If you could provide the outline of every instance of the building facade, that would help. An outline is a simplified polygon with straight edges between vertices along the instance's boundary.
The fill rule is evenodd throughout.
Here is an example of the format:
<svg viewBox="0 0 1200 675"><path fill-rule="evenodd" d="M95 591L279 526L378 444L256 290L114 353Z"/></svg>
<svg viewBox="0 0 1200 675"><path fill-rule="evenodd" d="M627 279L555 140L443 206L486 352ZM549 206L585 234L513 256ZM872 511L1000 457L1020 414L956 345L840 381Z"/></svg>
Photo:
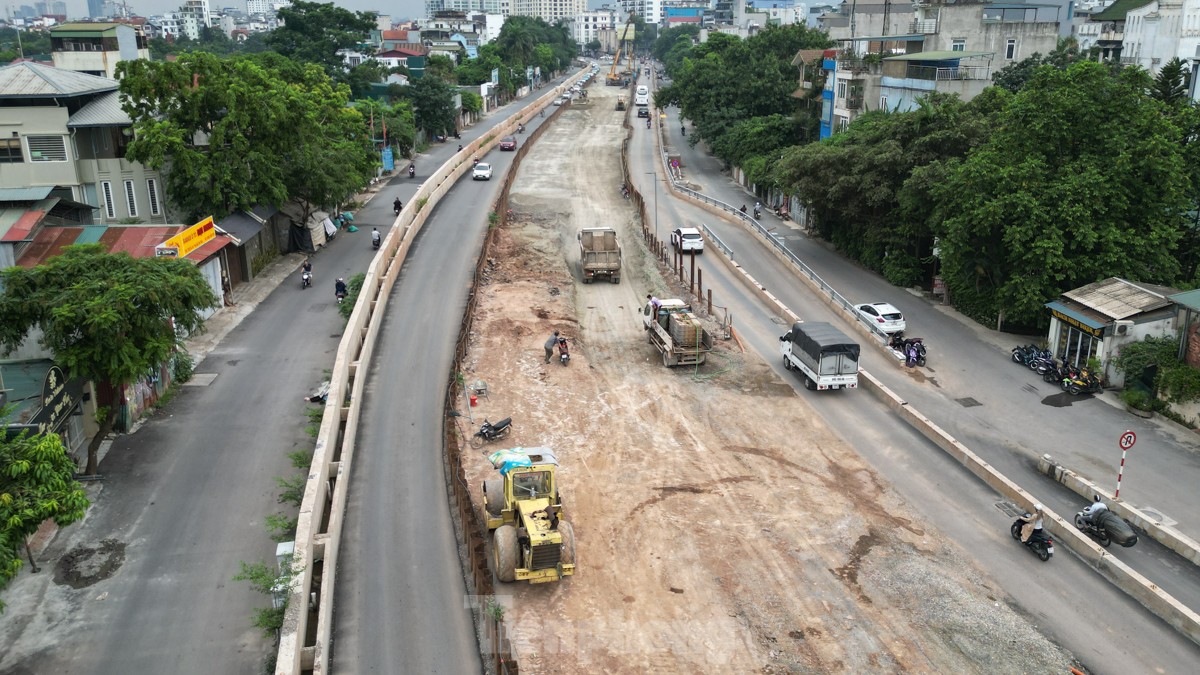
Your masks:
<svg viewBox="0 0 1200 675"><path fill-rule="evenodd" d="M569 25L572 37L581 47L595 40L599 40L600 31L614 29L617 21L617 13L614 8L601 9L585 11L571 18Z"/></svg>
<svg viewBox="0 0 1200 675"><path fill-rule="evenodd" d="M512 0L509 15L537 17L543 19L548 23L553 24L564 19L569 19L587 10L587 0Z"/></svg>
<svg viewBox="0 0 1200 675"><path fill-rule="evenodd" d="M150 56L146 38L140 29L125 24L109 23L70 23L50 29L52 59L54 67L113 79L117 62L123 60L144 59L149 60Z"/></svg>

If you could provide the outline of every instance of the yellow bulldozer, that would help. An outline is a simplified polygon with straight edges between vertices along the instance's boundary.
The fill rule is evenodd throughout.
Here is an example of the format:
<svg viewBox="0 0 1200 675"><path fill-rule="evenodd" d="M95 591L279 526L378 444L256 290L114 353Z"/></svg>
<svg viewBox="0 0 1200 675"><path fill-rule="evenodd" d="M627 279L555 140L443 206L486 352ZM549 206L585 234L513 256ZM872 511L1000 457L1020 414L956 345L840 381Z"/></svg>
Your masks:
<svg viewBox="0 0 1200 675"><path fill-rule="evenodd" d="M575 541L571 524L564 520L556 476L557 460L553 452L546 447L520 450L503 450L488 456L503 477L484 481L483 488L487 527L492 534L493 570L500 582L525 581L540 583L559 581L575 572Z"/></svg>

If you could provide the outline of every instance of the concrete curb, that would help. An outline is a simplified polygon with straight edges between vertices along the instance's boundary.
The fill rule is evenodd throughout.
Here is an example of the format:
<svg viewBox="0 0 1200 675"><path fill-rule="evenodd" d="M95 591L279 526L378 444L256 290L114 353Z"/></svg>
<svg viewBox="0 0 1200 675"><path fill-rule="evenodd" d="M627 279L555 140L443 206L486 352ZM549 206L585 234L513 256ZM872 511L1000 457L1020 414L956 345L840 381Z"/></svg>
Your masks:
<svg viewBox="0 0 1200 675"><path fill-rule="evenodd" d="M1045 474L1079 495L1090 501L1093 495L1098 494L1105 498L1111 511L1128 521L1152 538L1194 564L1200 565L1200 544L1172 528L1161 524L1137 508L1115 499L1100 487L1069 469L1057 464L1049 454L1045 454L1038 460L1038 470Z"/></svg>

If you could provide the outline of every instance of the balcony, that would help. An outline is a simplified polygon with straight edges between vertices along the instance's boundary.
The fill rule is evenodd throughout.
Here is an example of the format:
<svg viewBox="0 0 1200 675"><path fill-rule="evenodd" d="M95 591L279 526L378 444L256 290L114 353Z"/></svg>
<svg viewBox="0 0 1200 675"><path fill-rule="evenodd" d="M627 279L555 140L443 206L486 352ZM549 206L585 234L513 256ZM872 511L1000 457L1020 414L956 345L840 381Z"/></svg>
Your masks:
<svg viewBox="0 0 1200 675"><path fill-rule="evenodd" d="M850 95L844 101L844 107L848 110L857 111L862 109L863 101L863 97L860 95Z"/></svg>
<svg viewBox="0 0 1200 675"><path fill-rule="evenodd" d="M915 34L923 34L928 35L937 33L937 19L918 19L912 21L910 27L910 33Z"/></svg>
<svg viewBox="0 0 1200 675"><path fill-rule="evenodd" d="M967 66L939 67L908 64L904 72L904 78L937 81L975 80L987 80L990 76L988 66Z"/></svg>

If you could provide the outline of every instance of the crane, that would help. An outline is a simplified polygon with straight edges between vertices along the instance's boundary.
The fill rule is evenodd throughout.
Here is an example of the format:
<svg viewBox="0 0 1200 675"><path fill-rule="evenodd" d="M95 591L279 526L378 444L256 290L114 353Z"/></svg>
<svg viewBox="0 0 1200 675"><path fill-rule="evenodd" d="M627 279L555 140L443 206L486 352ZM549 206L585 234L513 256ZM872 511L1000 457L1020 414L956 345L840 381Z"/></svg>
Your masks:
<svg viewBox="0 0 1200 675"><path fill-rule="evenodd" d="M632 69L632 49L635 13L631 12L620 36L617 51L611 68L606 77L606 85L611 86L624 86L626 83L622 75L618 74L618 70L623 50L629 58L630 62L630 72Z"/></svg>

